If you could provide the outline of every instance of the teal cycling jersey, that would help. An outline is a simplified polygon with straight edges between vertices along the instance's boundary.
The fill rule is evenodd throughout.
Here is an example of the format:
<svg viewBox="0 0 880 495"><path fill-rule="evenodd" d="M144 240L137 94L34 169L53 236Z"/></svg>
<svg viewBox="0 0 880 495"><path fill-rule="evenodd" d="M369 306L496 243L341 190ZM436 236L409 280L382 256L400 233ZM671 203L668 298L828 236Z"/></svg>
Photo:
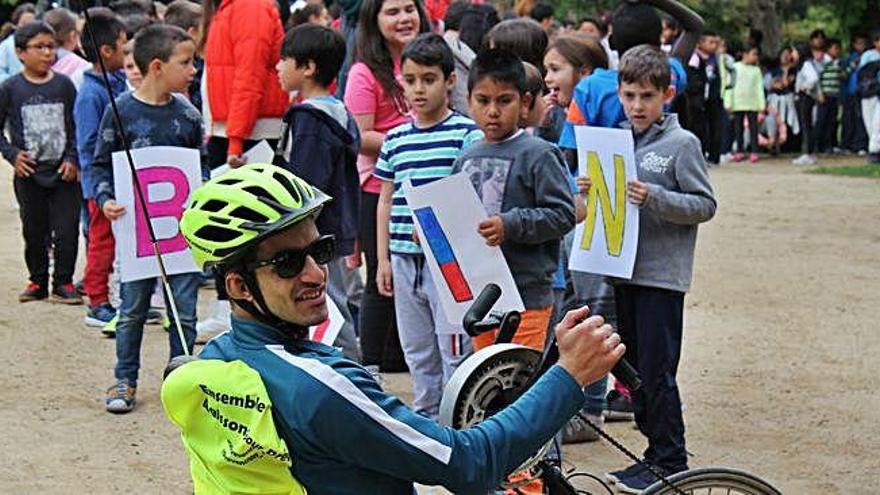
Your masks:
<svg viewBox="0 0 880 495"><path fill-rule="evenodd" d="M293 461L291 472L310 494L414 494L413 482L428 485L440 485L457 494L487 493L551 438L584 403L583 392L571 375L558 365L554 366L530 389L512 405L476 426L465 430L455 430L415 413L395 397L386 394L368 372L333 348L314 342L292 338L271 327L256 322L233 318L231 331L210 341L199 356L203 359L240 360L259 373L273 404L277 431L287 444Z"/></svg>

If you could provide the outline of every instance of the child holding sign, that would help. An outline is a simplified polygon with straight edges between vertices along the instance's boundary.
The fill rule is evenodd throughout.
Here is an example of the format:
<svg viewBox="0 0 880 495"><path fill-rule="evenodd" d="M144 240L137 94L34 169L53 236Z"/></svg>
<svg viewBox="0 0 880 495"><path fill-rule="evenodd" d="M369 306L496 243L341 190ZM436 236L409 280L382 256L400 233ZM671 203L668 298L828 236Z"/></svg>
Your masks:
<svg viewBox="0 0 880 495"><path fill-rule="evenodd" d="M638 180L628 183L627 194L630 201L640 206L638 246L631 280L616 282L615 289L619 332L627 347L627 355L643 379L643 388L633 392L635 416L639 428L649 439L644 459L667 475L688 469L681 406L676 377L681 348L684 296L691 282L697 225L714 217L716 206L699 140L680 126L675 115L663 113L663 105L674 97L675 91L671 85L667 56L657 47L642 45L629 50L621 59L619 70L619 97L634 134ZM626 469L607 474L626 493L638 493L657 480L637 463Z"/></svg>
<svg viewBox="0 0 880 495"><path fill-rule="evenodd" d="M464 172L469 176L488 213L488 218L475 227L490 246L501 246L526 309L513 342L537 349L543 349L552 314L553 304L552 280L559 261L560 240L575 225L575 208L567 173L560 151L550 143L526 134L520 125L528 116L532 95L527 91L526 74L523 64L516 56L503 50L490 49L481 52L470 69L469 85L471 114L485 134L485 140L465 150L455 162L454 172ZM494 335L487 333L474 338L474 346L479 349L492 343Z"/></svg>
<svg viewBox="0 0 880 495"><path fill-rule="evenodd" d="M193 63L196 43L180 28L167 25L154 25L144 29L135 37L134 58L144 78L140 87L132 93L125 93L116 100L128 140L133 148L152 146L170 146L201 149L203 134L200 114L184 97L174 94L184 92L195 74ZM134 409L141 341L145 322L156 279L152 277L123 283L121 287L121 302L116 333L117 363L115 369L116 384L107 391L106 408L109 412L126 413ZM111 153L124 149L115 123L113 112L107 109L102 119L93 167L95 186L94 196L104 215L113 222L128 213L115 199ZM169 280L189 349L193 346L195 335L197 292L200 281L200 273L185 273L170 276ZM168 332L171 358L184 353L174 323Z"/></svg>
<svg viewBox="0 0 880 495"><path fill-rule="evenodd" d="M472 343L461 327L448 322L421 248L413 239L414 226L412 212L404 194L403 186L408 182L417 187L448 176L460 151L480 139L482 134L473 121L448 108L448 96L455 83L455 65L453 53L442 37L436 34L423 34L408 45L401 56L404 93L415 114L415 120L392 129L385 138L374 173L382 182L377 217L377 240L378 262L376 280L380 294L395 298L395 310L401 345L412 376L414 392L413 409L430 417L437 417L444 385L460 362L470 353Z"/></svg>

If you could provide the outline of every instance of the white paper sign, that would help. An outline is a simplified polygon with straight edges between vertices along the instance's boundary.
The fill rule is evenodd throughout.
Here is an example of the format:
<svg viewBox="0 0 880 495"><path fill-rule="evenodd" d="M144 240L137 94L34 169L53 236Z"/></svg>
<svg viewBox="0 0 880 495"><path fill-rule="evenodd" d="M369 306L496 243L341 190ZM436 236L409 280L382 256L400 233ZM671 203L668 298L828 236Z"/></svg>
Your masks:
<svg viewBox="0 0 880 495"><path fill-rule="evenodd" d="M189 248L179 229L179 221L192 192L201 185L200 152L194 149L171 147L147 147L130 151L145 198L149 215L167 273L174 274L200 271L193 259ZM126 212L112 224L116 245L116 256L119 261L121 282L127 282L160 276L160 272L150 239L146 217L135 197L134 184L124 151L112 153L116 202L125 207Z"/></svg>
<svg viewBox="0 0 880 495"><path fill-rule="evenodd" d="M579 175L590 177L592 184L586 200L587 219L576 227L569 266L571 270L605 275L627 279L631 278L637 249L639 225L639 208L626 199L626 182L637 178L634 150L634 143L631 130L576 126L575 130L578 149Z"/></svg>
<svg viewBox="0 0 880 495"><path fill-rule="evenodd" d="M344 319L340 311L331 298L328 295L325 299L328 310L328 319L320 324L313 326L309 328L309 339L330 346L332 346L344 323Z"/></svg>
<svg viewBox="0 0 880 495"><path fill-rule="evenodd" d="M417 232L446 315L450 323L461 327L463 315L488 283L496 283L502 290L502 296L494 307L504 311L525 309L523 303L500 247L487 246L485 240L477 231L478 224L488 216L467 175L457 174L420 187L404 187L408 204L412 210Z"/></svg>
<svg viewBox="0 0 880 495"><path fill-rule="evenodd" d="M274 152L266 140L262 140L242 155L244 159L245 163L265 163L270 164L273 162ZM228 164L225 164L216 168L211 171L211 179L215 178L231 170Z"/></svg>

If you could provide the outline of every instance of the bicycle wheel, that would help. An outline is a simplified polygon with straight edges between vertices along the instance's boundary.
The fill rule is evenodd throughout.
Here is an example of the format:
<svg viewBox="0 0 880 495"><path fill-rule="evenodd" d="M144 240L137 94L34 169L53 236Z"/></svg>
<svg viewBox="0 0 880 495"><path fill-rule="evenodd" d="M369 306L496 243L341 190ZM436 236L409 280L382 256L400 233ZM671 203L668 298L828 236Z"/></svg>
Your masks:
<svg viewBox="0 0 880 495"><path fill-rule="evenodd" d="M781 495L781 492L767 482L756 476L746 472L734 469L714 467L710 467L684 471L667 478L680 490L688 495ZM643 491L643 495L678 495L677 491L659 481Z"/></svg>

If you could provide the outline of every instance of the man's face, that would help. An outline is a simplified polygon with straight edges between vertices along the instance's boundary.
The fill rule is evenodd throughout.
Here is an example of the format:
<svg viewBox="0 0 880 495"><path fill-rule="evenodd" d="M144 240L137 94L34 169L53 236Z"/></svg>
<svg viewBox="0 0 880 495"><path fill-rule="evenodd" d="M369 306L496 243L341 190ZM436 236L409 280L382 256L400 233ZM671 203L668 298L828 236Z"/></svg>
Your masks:
<svg viewBox="0 0 880 495"><path fill-rule="evenodd" d="M312 326L325 321L328 317L325 292L327 276L327 266L318 265L312 257L308 256L303 269L299 274L291 278L281 278L272 266L263 267L256 269L257 282L269 309L277 316L286 321L303 326ZM257 260L266 260L274 258L284 251L304 249L320 237L313 219L308 219L280 233L270 237L261 243L257 250Z"/></svg>

